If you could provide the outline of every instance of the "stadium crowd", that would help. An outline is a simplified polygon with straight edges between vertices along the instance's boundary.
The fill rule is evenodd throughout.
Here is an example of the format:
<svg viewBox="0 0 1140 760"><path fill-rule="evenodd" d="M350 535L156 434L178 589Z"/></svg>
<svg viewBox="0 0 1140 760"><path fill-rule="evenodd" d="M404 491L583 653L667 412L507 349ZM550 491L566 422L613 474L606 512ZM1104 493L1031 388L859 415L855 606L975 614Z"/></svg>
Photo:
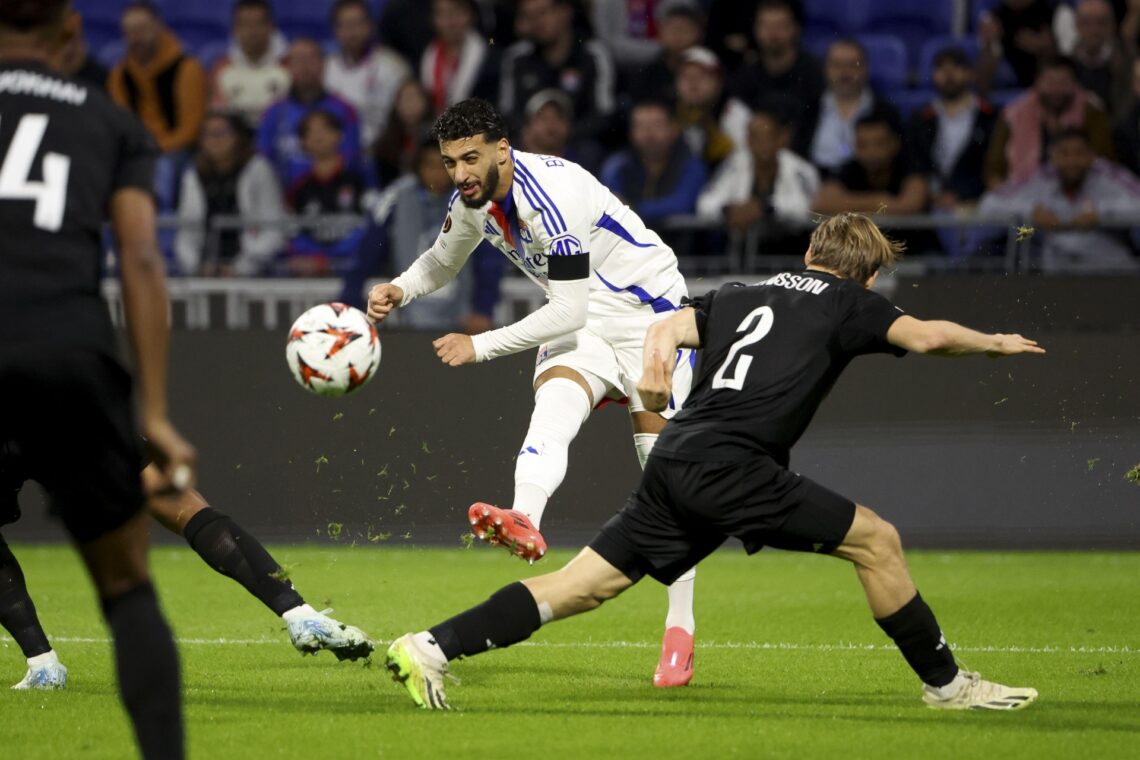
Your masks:
<svg viewBox="0 0 1140 760"><path fill-rule="evenodd" d="M923 0L486 0L236 0L231 3L75 1L87 28L72 54L72 75L102 87L141 119L165 153L156 189L161 205L181 222L169 248L181 275L346 275L348 298L370 276L395 273L433 239L452 189L429 149L428 128L441 108L474 95L495 103L510 121L518 149L573 159L592 171L684 255L724 246L728 234L758 233L763 253L800 254L811 215L853 210L900 216L1014 214L1041 232L1042 267L1051 273L1137 269L1135 219L1140 206L1140 0ZM463 293L484 317L493 305L503 257L482 249ZM987 249L976 236L968 245L935 229L901 231L910 252L969 257ZM245 223L215 225L228 216Z"/></svg>

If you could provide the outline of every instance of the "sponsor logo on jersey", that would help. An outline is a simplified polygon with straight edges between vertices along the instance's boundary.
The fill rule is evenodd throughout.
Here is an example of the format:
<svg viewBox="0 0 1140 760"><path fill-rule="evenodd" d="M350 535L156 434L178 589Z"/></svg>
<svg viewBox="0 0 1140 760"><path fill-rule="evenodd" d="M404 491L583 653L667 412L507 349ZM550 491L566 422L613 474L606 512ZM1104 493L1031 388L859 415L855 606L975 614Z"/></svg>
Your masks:
<svg viewBox="0 0 1140 760"><path fill-rule="evenodd" d="M829 287L829 283L807 276L796 275L787 273L781 273L767 280L762 284L773 285L793 290L819 295Z"/></svg>
<svg viewBox="0 0 1140 760"><path fill-rule="evenodd" d="M549 251L549 255L554 256L564 256L581 255L583 251L580 241L572 235L567 234L558 237L551 241Z"/></svg>
<svg viewBox="0 0 1140 760"><path fill-rule="evenodd" d="M452 224L452 219L449 213L445 219L442 229L442 233L446 234L451 230Z"/></svg>

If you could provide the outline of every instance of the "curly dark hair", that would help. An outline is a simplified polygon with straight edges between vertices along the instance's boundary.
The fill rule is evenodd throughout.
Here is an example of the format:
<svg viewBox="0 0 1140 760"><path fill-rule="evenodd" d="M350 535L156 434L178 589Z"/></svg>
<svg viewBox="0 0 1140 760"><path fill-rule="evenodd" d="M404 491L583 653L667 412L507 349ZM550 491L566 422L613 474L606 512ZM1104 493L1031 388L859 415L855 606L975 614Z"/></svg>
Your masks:
<svg viewBox="0 0 1140 760"><path fill-rule="evenodd" d="M471 98L454 104L445 109L436 120L431 130L431 136L442 143L482 135L486 142L495 142L508 136L507 126L504 118L490 103L479 98Z"/></svg>

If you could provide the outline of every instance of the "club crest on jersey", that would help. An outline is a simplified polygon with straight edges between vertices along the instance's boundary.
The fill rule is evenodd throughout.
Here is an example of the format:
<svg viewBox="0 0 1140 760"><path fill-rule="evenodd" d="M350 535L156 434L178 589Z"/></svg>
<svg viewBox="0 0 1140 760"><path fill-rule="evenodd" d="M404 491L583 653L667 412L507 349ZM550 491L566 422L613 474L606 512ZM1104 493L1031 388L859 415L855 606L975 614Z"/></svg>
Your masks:
<svg viewBox="0 0 1140 760"><path fill-rule="evenodd" d="M582 245L578 239L572 235L566 234L552 240L549 249L549 255L554 256L568 256L579 255L583 253Z"/></svg>
<svg viewBox="0 0 1140 760"><path fill-rule="evenodd" d="M452 224L452 219L449 213L445 219L443 224L442 231L445 235L447 233L451 230Z"/></svg>

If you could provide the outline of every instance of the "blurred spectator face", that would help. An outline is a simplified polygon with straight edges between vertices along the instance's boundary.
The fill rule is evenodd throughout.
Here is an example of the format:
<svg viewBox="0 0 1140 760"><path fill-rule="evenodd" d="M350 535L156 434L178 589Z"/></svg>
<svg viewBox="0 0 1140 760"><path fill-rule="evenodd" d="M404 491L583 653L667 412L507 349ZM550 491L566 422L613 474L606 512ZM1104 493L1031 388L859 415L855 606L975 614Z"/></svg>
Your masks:
<svg viewBox="0 0 1140 760"><path fill-rule="evenodd" d="M528 151L544 155L560 156L565 154L572 127L567 115L556 102L548 102L536 111L524 127L524 140Z"/></svg>
<svg viewBox="0 0 1140 760"><path fill-rule="evenodd" d="M900 151L901 141L893 130L885 124L879 123L870 123L857 126L855 134L854 157L870 173L888 169Z"/></svg>
<svg viewBox="0 0 1140 760"><path fill-rule="evenodd" d="M242 7L237 10L234 17L232 33L239 47L246 56L253 60L260 59L268 49L274 28L272 20L266 9L255 7Z"/></svg>
<svg viewBox="0 0 1140 760"><path fill-rule="evenodd" d="M461 45L468 32L474 28L475 22L470 6L462 0L433 0L432 5L432 22L437 36L446 44L450 46Z"/></svg>
<svg viewBox="0 0 1140 760"><path fill-rule="evenodd" d="M1051 162L1055 169L1062 187L1069 190L1079 188L1082 184L1095 159L1095 155L1087 141L1079 137L1070 136L1057 141L1051 146L1050 155Z"/></svg>
<svg viewBox="0 0 1140 760"><path fill-rule="evenodd" d="M287 64L290 76L294 86L301 90L310 90L323 87L324 62L322 50L315 41L302 39L294 42L289 50Z"/></svg>
<svg viewBox="0 0 1140 760"><path fill-rule="evenodd" d="M1034 88L1041 104L1045 110L1053 114L1059 114L1063 112L1072 104L1077 92L1078 84L1071 70L1063 66L1044 67L1039 74L1035 83Z"/></svg>
<svg viewBox="0 0 1140 760"><path fill-rule="evenodd" d="M956 100L971 87L973 80L973 73L971 69L962 66L953 60L943 59L935 68L932 73L932 81L940 97L946 100Z"/></svg>
<svg viewBox="0 0 1140 760"><path fill-rule="evenodd" d="M789 135L786 127L780 124L778 120L770 113L758 112L750 120L748 130L748 148L755 161L763 163L770 163L775 161L780 150L786 147Z"/></svg>
<svg viewBox="0 0 1140 760"><path fill-rule="evenodd" d="M682 14L667 14L657 29L658 41L662 46L667 55L679 54L690 47L701 43L704 35L704 29L690 17Z"/></svg>
<svg viewBox="0 0 1140 760"><path fill-rule="evenodd" d="M363 55L368 49L372 36L372 22L365 8L357 3L342 7L338 12L334 21L334 36L339 47L344 54L351 58L357 58Z"/></svg>
<svg viewBox="0 0 1140 760"><path fill-rule="evenodd" d="M199 148L209 163L216 166L228 163L234 155L237 147L237 135L228 119L224 117L215 115L207 118L203 123L199 138Z"/></svg>
<svg viewBox="0 0 1140 760"><path fill-rule="evenodd" d="M331 115L320 111L314 111L303 119L301 127L302 149L315 161L326 160L338 156L342 133Z"/></svg>
<svg viewBox="0 0 1140 760"><path fill-rule="evenodd" d="M775 56L786 55L797 46L800 32L799 26L789 9L780 7L762 8L757 14L754 27L754 33L756 41L763 54Z"/></svg>
<svg viewBox="0 0 1140 760"><path fill-rule="evenodd" d="M163 26L160 20L144 9L134 8L124 13L121 19L121 27L127 53L132 58L143 61L148 61L156 55L163 30Z"/></svg>
<svg viewBox="0 0 1140 760"><path fill-rule="evenodd" d="M436 145L426 145L418 149L415 171L420 182L429 192L436 196L451 192L453 187Z"/></svg>
<svg viewBox="0 0 1140 760"><path fill-rule="evenodd" d="M416 79L410 78L399 88L393 107L396 118L405 125L413 125L422 123L430 117L430 103L429 98L421 83Z"/></svg>
<svg viewBox="0 0 1140 760"><path fill-rule="evenodd" d="M631 116L630 141L635 152L646 162L658 162L667 158L679 136L678 131L672 120L671 114L662 106L656 104L637 106L633 110Z"/></svg>
<svg viewBox="0 0 1140 760"><path fill-rule="evenodd" d="M676 86L678 100L682 105L700 107L709 107L714 106L721 94L723 87L723 82L720 73L706 66L695 63L684 63L677 73Z"/></svg>
<svg viewBox="0 0 1140 760"><path fill-rule="evenodd" d="M551 0L520 0L517 13L517 23L526 30L526 37L540 47L552 44L565 34L572 31L572 10L568 4Z"/></svg>
<svg viewBox="0 0 1140 760"><path fill-rule="evenodd" d="M1090 51L1098 51L1106 44L1112 41L1115 36L1115 16L1112 6L1105 0L1082 0L1078 5L1075 13L1076 17L1075 21L1079 44Z"/></svg>
<svg viewBox="0 0 1140 760"><path fill-rule="evenodd" d="M829 89L839 98L851 98L858 97L866 87L867 73L864 59L861 50L855 46L841 41L831 45L826 56L825 73Z"/></svg>

